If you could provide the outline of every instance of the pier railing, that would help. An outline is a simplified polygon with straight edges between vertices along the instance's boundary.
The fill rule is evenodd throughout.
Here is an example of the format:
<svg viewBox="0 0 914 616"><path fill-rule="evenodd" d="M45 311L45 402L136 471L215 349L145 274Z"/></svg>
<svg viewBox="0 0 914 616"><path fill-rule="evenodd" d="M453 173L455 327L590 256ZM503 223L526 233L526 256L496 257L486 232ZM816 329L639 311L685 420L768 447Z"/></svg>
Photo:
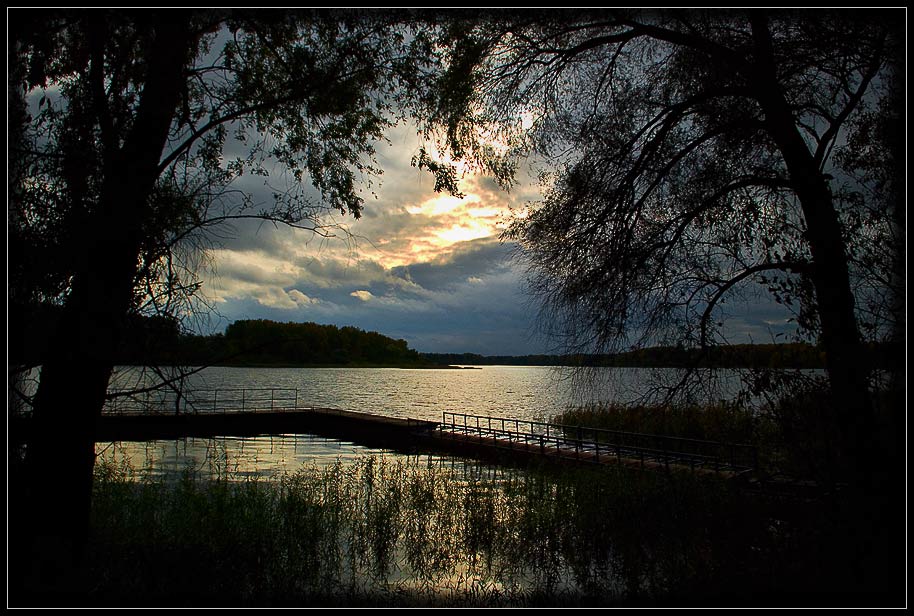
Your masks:
<svg viewBox="0 0 914 616"><path fill-rule="evenodd" d="M104 414L122 415L133 414L220 414L237 412L299 410L309 406L300 406L297 389L287 388L221 388L219 389L198 389L186 391L161 390L109 392L109 397L103 409Z"/></svg>
<svg viewBox="0 0 914 616"><path fill-rule="evenodd" d="M599 463L640 461L642 465L653 464L668 465L672 464L739 472L758 469L758 456L756 447L749 445L559 424L546 422L450 412L443 412L441 421L433 431L437 437L472 441L485 446L526 451ZM223 415L241 412L250 413L316 410L313 406L300 403L297 388L221 388L180 391L158 389L110 392L102 414L119 416L144 415ZM345 411L321 409L323 413Z"/></svg>
<svg viewBox="0 0 914 616"><path fill-rule="evenodd" d="M629 432L516 419L476 415L444 411L439 429L443 437L477 437L499 448L537 450L544 455L556 455L600 463L635 459L643 463L677 464L718 470L756 470L758 465L757 449L752 445Z"/></svg>

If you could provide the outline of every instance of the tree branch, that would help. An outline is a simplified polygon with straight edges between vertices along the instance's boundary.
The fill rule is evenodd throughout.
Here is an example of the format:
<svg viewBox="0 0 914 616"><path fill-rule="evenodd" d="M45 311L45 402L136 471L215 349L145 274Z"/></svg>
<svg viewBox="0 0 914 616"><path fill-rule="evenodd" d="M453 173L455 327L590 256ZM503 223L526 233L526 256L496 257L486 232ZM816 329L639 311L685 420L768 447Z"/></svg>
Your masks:
<svg viewBox="0 0 914 616"><path fill-rule="evenodd" d="M792 262L772 263L763 263L748 268L739 274L720 284L718 290L709 301L700 321L700 343L702 348L707 347L707 327L712 311L723 296L735 285L745 279L759 272L775 270L796 273L808 273L812 267L810 263L805 261L796 261Z"/></svg>
<svg viewBox="0 0 914 616"><path fill-rule="evenodd" d="M108 104L104 86L104 46L107 39L104 26L100 21L104 19L104 15L90 14L88 28L90 35L90 62L88 78L92 95L92 103L95 115L99 123L100 134L104 150L104 159L107 165L116 154L118 143L117 137Z"/></svg>
<svg viewBox="0 0 914 616"><path fill-rule="evenodd" d="M292 95L254 104L237 109L223 116L211 120L199 130L191 126L191 135L159 163L159 173L163 172L176 160L182 155L200 138L215 127L238 119L246 115L271 108L280 105L293 102L302 97L301 91Z"/></svg>
<svg viewBox="0 0 914 616"><path fill-rule="evenodd" d="M823 169L833 142L843 124L861 102L870 84L878 73L882 63L882 52L885 42L885 35L882 36L872 56L858 88L851 96L839 114L831 121L828 129L823 135L814 156L814 162L819 169Z"/></svg>
<svg viewBox="0 0 914 616"><path fill-rule="evenodd" d="M702 52L710 56L724 65L739 69L745 68L748 64L745 58L735 50L715 42L705 37L701 37L654 25L646 24L632 20L623 20L621 21L630 26L632 30L641 36L645 36Z"/></svg>
<svg viewBox="0 0 914 616"><path fill-rule="evenodd" d="M194 374L198 373L211 366L201 366L185 372L183 371L177 376L170 379L166 379L159 383L148 387L110 392L106 393L105 400L112 400L118 398L134 396L138 394L147 393L160 390L165 387L169 387L174 383Z"/></svg>

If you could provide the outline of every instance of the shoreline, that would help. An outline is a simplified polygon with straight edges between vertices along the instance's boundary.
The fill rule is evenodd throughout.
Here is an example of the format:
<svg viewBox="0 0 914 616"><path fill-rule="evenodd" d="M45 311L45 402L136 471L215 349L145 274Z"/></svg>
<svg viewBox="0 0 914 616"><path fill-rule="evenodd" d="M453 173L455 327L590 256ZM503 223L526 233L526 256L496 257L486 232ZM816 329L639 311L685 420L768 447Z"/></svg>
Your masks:
<svg viewBox="0 0 914 616"><path fill-rule="evenodd" d="M337 369L341 368L354 369L401 369L406 370L410 369L429 370L477 370L482 368L478 366L436 365L382 364L315 364L271 363L266 364L252 363L235 364L231 363L214 363L203 366L199 365L189 365L169 363L153 364L160 367L183 368L256 368L276 369L311 368L328 368ZM147 364L125 363L118 363L117 366L124 367L147 367Z"/></svg>

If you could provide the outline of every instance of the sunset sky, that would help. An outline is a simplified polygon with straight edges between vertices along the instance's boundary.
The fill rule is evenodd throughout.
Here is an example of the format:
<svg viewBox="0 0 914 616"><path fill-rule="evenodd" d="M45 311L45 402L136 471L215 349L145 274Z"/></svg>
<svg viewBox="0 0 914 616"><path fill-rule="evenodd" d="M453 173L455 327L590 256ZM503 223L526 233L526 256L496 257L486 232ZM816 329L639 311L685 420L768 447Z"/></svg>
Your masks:
<svg viewBox="0 0 914 616"><path fill-rule="evenodd" d="M541 195L536 181L523 181L506 193L490 178L467 174L461 183L464 199L434 193L432 176L409 165L423 143L409 126L399 126L390 133L391 144L378 144L378 164L385 172L374 188L377 200L366 191L364 214L360 221L348 216L328 216L326 221L340 223L353 237L337 230L337 237L325 239L307 231L250 222L219 231L223 237L214 253L214 276L207 276L204 291L220 315L210 323L217 332L234 320L257 318L354 326L407 340L412 348L425 352L466 352L515 355L556 351L553 342L536 334L536 305L524 290L522 265L510 259L514 246L498 239L508 220ZM786 316L773 305L733 306L728 331L732 342L771 342L773 334L784 330ZM263 177L243 177L238 186L267 200Z"/></svg>
<svg viewBox="0 0 914 616"><path fill-rule="evenodd" d="M528 183L506 193L488 178L466 175L461 185L463 199L436 193L432 176L409 165L422 143L408 127L399 127L390 134L391 144L378 144L378 164L385 172L374 189L377 199L367 193L362 219L330 214L325 220L343 225L334 238L323 238L307 231L257 223L238 224L215 251L215 276L207 280L205 291L224 319L214 325L218 330L235 319L255 318L351 325L407 340L412 348L432 352L465 352L522 354L544 352L549 344L531 337L534 311L523 291L519 266L510 260L512 246L499 241L499 236L514 212L539 196L536 186ZM245 190L267 193L260 178L242 178Z"/></svg>

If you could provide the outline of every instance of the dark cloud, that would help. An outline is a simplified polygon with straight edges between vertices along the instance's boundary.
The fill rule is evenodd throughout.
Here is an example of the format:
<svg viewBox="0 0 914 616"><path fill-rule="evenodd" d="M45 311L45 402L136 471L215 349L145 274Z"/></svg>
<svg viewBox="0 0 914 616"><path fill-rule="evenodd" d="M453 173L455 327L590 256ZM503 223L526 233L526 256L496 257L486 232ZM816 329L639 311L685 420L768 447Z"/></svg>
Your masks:
<svg viewBox="0 0 914 616"><path fill-rule="evenodd" d="M385 270L377 262L363 261L350 263L340 260L315 258L296 271L298 275L282 275L262 266L231 270L231 275L241 281L238 294L220 305L221 312L229 321L241 318L266 318L282 321L311 321L341 325L351 325L407 340L414 349L430 352L471 352L485 354L523 354L553 351L555 342L536 337L536 305L524 291L523 277L519 267L505 258L512 247L490 241L476 240L432 262ZM780 341L796 328L788 320L791 314L762 296L749 301L728 301L720 315L725 324L723 333L731 343Z"/></svg>
<svg viewBox="0 0 914 616"><path fill-rule="evenodd" d="M385 269L376 262L364 260L351 262L331 257L303 259L287 272L274 270L247 258L225 259L221 268L223 300L218 307L227 322L243 318L264 318L282 321L311 321L341 325L351 325L407 340L414 349L432 352L471 352L491 354L518 354L542 352L542 346L529 338L532 327L531 314L518 274L506 258L510 248L490 240L477 240L460 246L450 254L425 264L414 264L407 268Z"/></svg>
<svg viewBox="0 0 914 616"><path fill-rule="evenodd" d="M392 268L391 273L395 276L409 280L427 290L435 291L448 289L460 284L484 278L492 272L502 270L508 266L511 247L491 238L484 238L463 243L451 253L437 258L430 262L418 263Z"/></svg>
<svg viewBox="0 0 914 616"><path fill-rule="evenodd" d="M794 320L795 315L783 305L777 304L771 296L760 290L748 290L743 297L738 296L723 304L717 319L724 324L722 332L727 341L734 344L749 343L763 344L792 341L797 331L797 326Z"/></svg>

